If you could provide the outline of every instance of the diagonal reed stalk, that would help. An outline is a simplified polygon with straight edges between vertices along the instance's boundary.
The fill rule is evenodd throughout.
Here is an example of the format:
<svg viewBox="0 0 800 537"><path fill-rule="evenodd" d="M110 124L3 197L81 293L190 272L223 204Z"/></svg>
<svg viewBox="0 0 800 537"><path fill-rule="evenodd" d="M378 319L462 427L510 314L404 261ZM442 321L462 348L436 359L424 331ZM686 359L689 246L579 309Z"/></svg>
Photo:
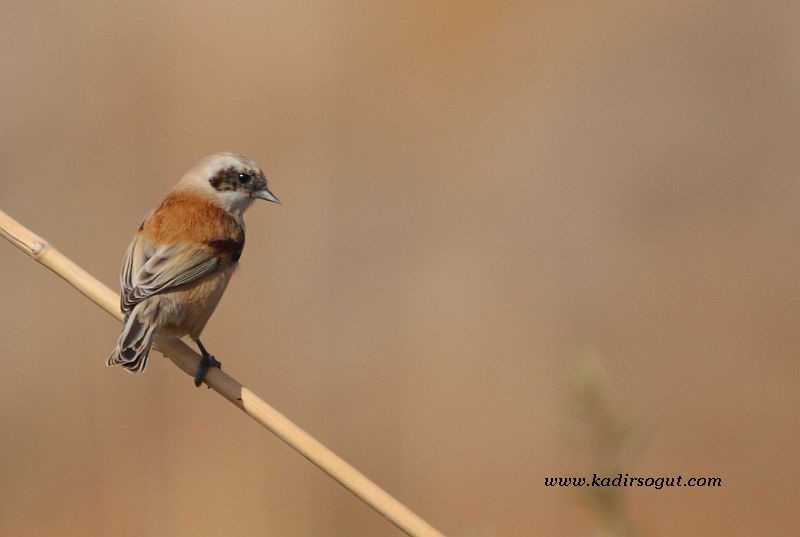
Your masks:
<svg viewBox="0 0 800 537"><path fill-rule="evenodd" d="M240 383L219 369L211 367L205 379L207 385L277 436L408 535L414 537L445 537L441 533L338 456ZM0 234L22 251L55 273L119 321L124 317L119 309L118 295L70 260L38 236L0 210ZM200 356L180 340L168 339L157 339L156 349L167 357L179 368L190 376L194 376Z"/></svg>

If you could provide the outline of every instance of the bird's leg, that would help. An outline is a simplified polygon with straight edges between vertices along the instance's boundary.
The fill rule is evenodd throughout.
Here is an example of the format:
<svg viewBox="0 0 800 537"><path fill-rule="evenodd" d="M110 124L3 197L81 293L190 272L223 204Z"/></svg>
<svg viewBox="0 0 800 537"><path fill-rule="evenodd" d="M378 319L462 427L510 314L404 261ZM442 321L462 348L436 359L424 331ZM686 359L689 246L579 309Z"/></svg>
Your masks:
<svg viewBox="0 0 800 537"><path fill-rule="evenodd" d="M221 369L221 362L219 361L207 351L199 339L199 338L194 339L194 340L202 354L202 357L195 374L194 380L195 386L199 387L208 372L209 367L216 367Z"/></svg>

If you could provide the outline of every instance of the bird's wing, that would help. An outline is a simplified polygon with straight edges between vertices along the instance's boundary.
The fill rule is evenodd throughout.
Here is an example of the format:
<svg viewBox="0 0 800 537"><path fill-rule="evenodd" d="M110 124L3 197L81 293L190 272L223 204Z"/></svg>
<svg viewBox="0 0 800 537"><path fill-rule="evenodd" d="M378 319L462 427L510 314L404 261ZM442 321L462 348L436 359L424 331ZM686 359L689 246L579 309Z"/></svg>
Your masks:
<svg viewBox="0 0 800 537"><path fill-rule="evenodd" d="M121 308L124 313L130 312L136 304L149 297L197 280L217 270L227 259L218 255L213 248L205 248L201 245L181 243L170 245L155 246L144 237L137 234L125 254L120 275L121 293Z"/></svg>

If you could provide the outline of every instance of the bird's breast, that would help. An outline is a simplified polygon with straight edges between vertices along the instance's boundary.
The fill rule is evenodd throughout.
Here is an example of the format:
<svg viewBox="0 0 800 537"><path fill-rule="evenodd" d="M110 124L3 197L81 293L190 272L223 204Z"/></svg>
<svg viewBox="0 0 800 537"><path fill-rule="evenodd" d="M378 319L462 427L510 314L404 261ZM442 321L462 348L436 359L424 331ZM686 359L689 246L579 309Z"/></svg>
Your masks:
<svg viewBox="0 0 800 537"><path fill-rule="evenodd" d="M198 336L218 304L235 270L235 265L231 265L198 280L162 295L162 307L166 307L171 313L168 317L174 321L164 327L178 335L188 335Z"/></svg>

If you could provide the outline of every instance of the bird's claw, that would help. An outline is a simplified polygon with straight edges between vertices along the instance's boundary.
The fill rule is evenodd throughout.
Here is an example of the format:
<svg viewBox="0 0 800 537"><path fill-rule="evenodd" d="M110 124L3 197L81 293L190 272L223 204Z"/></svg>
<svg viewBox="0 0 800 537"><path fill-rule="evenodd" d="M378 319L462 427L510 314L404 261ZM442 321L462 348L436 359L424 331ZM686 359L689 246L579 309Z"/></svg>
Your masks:
<svg viewBox="0 0 800 537"><path fill-rule="evenodd" d="M210 367L215 367L221 370L221 362L211 355L203 352L203 354L194 377L194 383L197 388L203 381Z"/></svg>

